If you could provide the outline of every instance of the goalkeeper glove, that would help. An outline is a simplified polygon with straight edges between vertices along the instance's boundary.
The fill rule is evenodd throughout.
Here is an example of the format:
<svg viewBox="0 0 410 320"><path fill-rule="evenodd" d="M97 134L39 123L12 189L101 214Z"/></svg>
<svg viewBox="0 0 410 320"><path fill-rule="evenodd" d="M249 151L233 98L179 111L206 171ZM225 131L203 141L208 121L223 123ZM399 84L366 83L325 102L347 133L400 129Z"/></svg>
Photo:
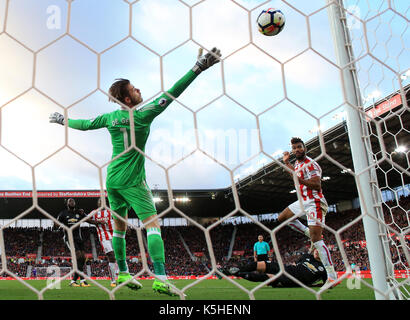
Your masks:
<svg viewBox="0 0 410 320"><path fill-rule="evenodd" d="M53 112L55 113L50 114L49 118L49 122L52 123L57 123L61 125L64 125L64 120L65 120L63 115L57 112Z"/></svg>
<svg viewBox="0 0 410 320"><path fill-rule="evenodd" d="M203 48L199 48L197 61L192 70L198 75L203 71L207 69L215 64L220 62L221 53L220 50L215 47L211 50L211 51L204 55L202 55Z"/></svg>

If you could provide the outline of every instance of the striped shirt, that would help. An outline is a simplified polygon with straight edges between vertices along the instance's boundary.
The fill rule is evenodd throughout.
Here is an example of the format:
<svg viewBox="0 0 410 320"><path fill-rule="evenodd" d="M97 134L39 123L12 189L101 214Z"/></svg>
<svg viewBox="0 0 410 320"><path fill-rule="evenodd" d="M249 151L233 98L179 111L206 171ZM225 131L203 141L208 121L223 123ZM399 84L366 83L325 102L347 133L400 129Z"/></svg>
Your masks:
<svg viewBox="0 0 410 320"><path fill-rule="evenodd" d="M104 209L102 210L96 210L92 211L92 220L95 221L103 222L105 223L96 225L98 235L100 242L107 240L111 240L113 236L113 218L111 212L108 210Z"/></svg>
<svg viewBox="0 0 410 320"><path fill-rule="evenodd" d="M298 177L304 180L308 180L313 178L322 176L322 171L318 163L309 157L306 157L304 161L296 161L294 167L296 171L302 169L297 173ZM324 197L321 189L320 191L319 191L308 188L305 184L300 184L300 191L304 201L315 199L321 199Z"/></svg>

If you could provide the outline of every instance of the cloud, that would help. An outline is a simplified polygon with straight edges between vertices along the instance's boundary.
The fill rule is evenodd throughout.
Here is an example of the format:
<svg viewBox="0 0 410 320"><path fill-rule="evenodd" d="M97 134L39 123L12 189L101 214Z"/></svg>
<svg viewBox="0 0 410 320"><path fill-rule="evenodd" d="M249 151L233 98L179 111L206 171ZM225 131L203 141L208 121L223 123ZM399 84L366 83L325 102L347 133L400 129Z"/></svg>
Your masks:
<svg viewBox="0 0 410 320"><path fill-rule="evenodd" d="M34 165L62 146L64 142L64 130L57 125L53 125L49 123L49 114L55 111L61 111L61 109L52 102L32 89L23 96L2 108L2 144L8 148L17 155L32 165Z"/></svg>
<svg viewBox="0 0 410 320"><path fill-rule="evenodd" d="M0 148L0 157L1 161L0 172L0 190L15 189L13 188L24 189L32 189L32 179L31 168L3 148Z"/></svg>
<svg viewBox="0 0 410 320"><path fill-rule="evenodd" d="M249 42L249 33L247 12L231 2L226 0L210 0L200 4L193 9L193 35L194 39L208 48L219 47L226 56Z"/></svg>
<svg viewBox="0 0 410 320"><path fill-rule="evenodd" d="M176 46L189 38L189 9L181 3L173 0L142 0L133 5L133 16L132 27L134 37L149 46L158 53L162 54Z"/></svg>
<svg viewBox="0 0 410 320"><path fill-rule="evenodd" d="M35 1L27 0L9 1L7 21L7 32L12 35L31 49L36 51L62 35L65 31L67 16L67 2L63 0L39 0ZM3 20L0 12L0 19L2 25L4 20ZM0 2L5 3L5 0Z"/></svg>
<svg viewBox="0 0 410 320"><path fill-rule="evenodd" d="M0 65L0 106L22 93L30 87L32 83L33 57L32 53L23 47L5 34L0 36L0 50L1 54Z"/></svg>
<svg viewBox="0 0 410 320"><path fill-rule="evenodd" d="M35 169L36 181L37 188L41 190L48 189L69 190L92 189L100 189L100 183L98 169L94 166L70 150L65 148L46 161L41 164Z"/></svg>
<svg viewBox="0 0 410 320"><path fill-rule="evenodd" d="M176 166L169 170L170 183L172 189L205 189L224 188L230 185L231 183L229 171L213 161L208 157L197 151L196 153L189 158L181 162ZM152 183L156 180L152 177L148 180ZM149 171L149 167L147 167L147 171ZM186 177L183 179L180 177Z"/></svg>

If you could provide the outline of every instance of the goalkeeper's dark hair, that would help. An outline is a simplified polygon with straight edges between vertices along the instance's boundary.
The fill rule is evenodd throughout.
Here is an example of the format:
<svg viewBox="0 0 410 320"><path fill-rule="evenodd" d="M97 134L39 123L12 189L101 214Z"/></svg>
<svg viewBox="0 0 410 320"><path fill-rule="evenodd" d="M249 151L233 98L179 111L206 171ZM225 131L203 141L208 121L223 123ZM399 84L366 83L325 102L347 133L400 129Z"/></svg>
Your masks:
<svg viewBox="0 0 410 320"><path fill-rule="evenodd" d="M125 103L125 97L129 97L129 93L128 86L131 82L127 79L119 78L114 80L116 81L110 86L109 90L109 94L110 96L108 100L111 102L115 102L118 103L119 100L121 103Z"/></svg>
<svg viewBox="0 0 410 320"><path fill-rule="evenodd" d="M305 148L305 145L302 139L298 137L292 137L291 139L291 143L292 145L298 143L302 143Z"/></svg>

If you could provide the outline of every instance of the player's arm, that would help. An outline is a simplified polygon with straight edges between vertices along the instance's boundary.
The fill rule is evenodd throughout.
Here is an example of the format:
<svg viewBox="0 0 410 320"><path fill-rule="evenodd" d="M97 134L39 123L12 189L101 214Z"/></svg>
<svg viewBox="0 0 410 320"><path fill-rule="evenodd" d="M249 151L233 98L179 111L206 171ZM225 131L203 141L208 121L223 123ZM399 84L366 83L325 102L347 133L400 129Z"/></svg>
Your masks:
<svg viewBox="0 0 410 320"><path fill-rule="evenodd" d="M81 220L85 218L86 216L84 209L80 208L76 208L75 211L75 213L79 215ZM80 225L77 227L81 227L81 223Z"/></svg>
<svg viewBox="0 0 410 320"><path fill-rule="evenodd" d="M53 224L52 231L57 231L60 227L61 229L61 226L55 222ZM58 215L56 219L57 219L57 221L61 223L61 219L62 213L61 211L59 215Z"/></svg>
<svg viewBox="0 0 410 320"><path fill-rule="evenodd" d="M95 225L96 225L96 226L100 224L104 224L102 222L95 220L91 219L91 217L88 219L84 221L90 224Z"/></svg>
<svg viewBox="0 0 410 320"><path fill-rule="evenodd" d="M299 177L298 176L299 183L304 185L308 187L307 188L314 190L320 191L321 189L321 178L319 177L314 177L310 179L306 180Z"/></svg>
<svg viewBox="0 0 410 320"><path fill-rule="evenodd" d="M209 53L202 55L202 49L199 49L198 59L193 68L186 73L180 80L175 83L173 87L152 102L146 105L134 113L135 117L141 120L145 123L151 123L155 117L161 113L173 102L174 98L178 98L183 92L196 78L201 72L206 70L215 64L219 63L221 55L220 50L214 47Z"/></svg>
<svg viewBox="0 0 410 320"><path fill-rule="evenodd" d="M266 242L265 242L267 253L268 258L271 258L270 253L270 247L268 243Z"/></svg>
<svg viewBox="0 0 410 320"><path fill-rule="evenodd" d="M92 224L97 226L98 225L107 224L103 221L97 220L89 218L89 219L86 220L87 223Z"/></svg>
<svg viewBox="0 0 410 320"><path fill-rule="evenodd" d="M305 185L310 189L311 189L319 191L321 190L321 174L319 166L314 162L315 163L310 163L308 166L309 173L311 178L306 180L302 179L299 177L298 179L300 184L304 184Z"/></svg>
<svg viewBox="0 0 410 320"><path fill-rule="evenodd" d="M53 224L52 231L57 231L61 226L54 222Z"/></svg>
<svg viewBox="0 0 410 320"><path fill-rule="evenodd" d="M321 190L321 178L315 165L311 163L312 168L311 173L312 178L308 179L303 179L299 177L298 176L298 180L299 184L302 184L306 186L310 189L316 190L319 191ZM286 151L286 152L283 153L283 161L286 166L293 171L289 174L293 177L294 166L290 163L289 158L290 160L290 153Z"/></svg>
<svg viewBox="0 0 410 320"><path fill-rule="evenodd" d="M293 176L294 167L290 162L290 153L287 151L286 150L283 154L283 161L286 166L291 170L291 173L289 173Z"/></svg>
<svg viewBox="0 0 410 320"><path fill-rule="evenodd" d="M84 221L86 222L93 225L97 225L96 226L100 224L104 224L104 222L100 221L95 219L94 214L95 211L92 211L89 215L87 219Z"/></svg>
<svg viewBox="0 0 410 320"><path fill-rule="evenodd" d="M106 115L101 115L94 119L68 119L68 126L71 128L84 131L89 130L93 130L102 128L107 127L107 119ZM62 125L64 125L66 121L63 115L57 112L55 112L49 115L49 122L52 123L56 123Z"/></svg>
<svg viewBox="0 0 410 320"><path fill-rule="evenodd" d="M86 217L86 215L84 209L80 208L76 209L75 208L75 213L81 216L79 217L82 219Z"/></svg>

